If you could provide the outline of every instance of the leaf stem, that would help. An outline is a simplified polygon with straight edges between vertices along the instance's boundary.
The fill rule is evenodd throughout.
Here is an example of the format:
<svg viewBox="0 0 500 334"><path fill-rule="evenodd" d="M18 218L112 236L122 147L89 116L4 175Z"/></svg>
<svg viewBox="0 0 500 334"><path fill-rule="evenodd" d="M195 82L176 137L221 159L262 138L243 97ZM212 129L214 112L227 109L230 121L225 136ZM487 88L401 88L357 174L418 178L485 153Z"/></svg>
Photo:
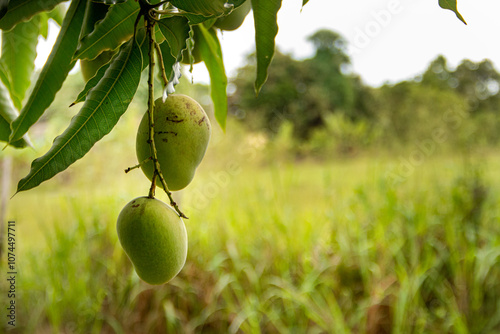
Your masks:
<svg viewBox="0 0 500 334"><path fill-rule="evenodd" d="M169 82L166 76L166 73L163 61L163 58L159 44L156 41L154 45L155 47L157 56L158 56L159 63L160 69L160 73L164 83L164 88L166 88L167 87Z"/></svg>
<svg viewBox="0 0 500 334"><path fill-rule="evenodd" d="M125 168L125 173L127 173L135 169L139 168L144 164L149 161L152 160L152 157L148 157L148 158L144 160L138 164L134 166L130 167L129 166L126 170Z"/></svg>

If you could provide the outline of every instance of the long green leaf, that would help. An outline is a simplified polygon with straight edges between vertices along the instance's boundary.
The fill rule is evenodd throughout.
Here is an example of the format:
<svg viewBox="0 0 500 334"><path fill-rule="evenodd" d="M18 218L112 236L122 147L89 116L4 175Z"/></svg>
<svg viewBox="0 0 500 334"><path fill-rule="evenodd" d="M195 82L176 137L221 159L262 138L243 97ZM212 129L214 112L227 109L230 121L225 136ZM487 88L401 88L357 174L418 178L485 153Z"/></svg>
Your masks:
<svg viewBox="0 0 500 334"><path fill-rule="evenodd" d="M278 31L277 18L277 14L281 6L282 0L251 0L254 18L257 62L257 75L255 83L255 88L257 95L267 79L268 73L268 69L274 55L275 49L275 38Z"/></svg>
<svg viewBox="0 0 500 334"><path fill-rule="evenodd" d="M232 9L231 4L237 7L241 5L245 0L233 0L229 1L225 0L213 0L209 1L203 0L174 0L169 2L178 8L183 10L189 13L197 14L209 17L210 16L219 16L229 12Z"/></svg>
<svg viewBox="0 0 500 334"><path fill-rule="evenodd" d="M227 77L225 71L221 48L215 29L207 29L202 25L193 27L196 29L195 34L199 34L200 37L198 41L201 55L205 63L210 76L211 95L214 106L215 117L222 129L225 129L228 108L227 99Z"/></svg>
<svg viewBox="0 0 500 334"><path fill-rule="evenodd" d="M103 50L114 50L133 35L134 25L140 9L139 3L133 0L125 3L114 5L108 10L106 17L97 24L93 32L83 38L79 47L74 57L78 59L93 59L99 55Z"/></svg>
<svg viewBox="0 0 500 334"><path fill-rule="evenodd" d="M303 2L302 6L305 6L308 2L310 0L303 0Z"/></svg>
<svg viewBox="0 0 500 334"><path fill-rule="evenodd" d="M109 5L121 3L128 1L126 0L93 0L93 2L99 3L103 3Z"/></svg>
<svg viewBox="0 0 500 334"><path fill-rule="evenodd" d="M9 0L0 0L0 19L4 17L8 10Z"/></svg>
<svg viewBox="0 0 500 334"><path fill-rule="evenodd" d="M0 29L5 31L13 28L17 24L24 21L28 20L38 13L44 11L50 11L60 3L68 0L11 0L8 6L8 10L4 17L0 21Z"/></svg>
<svg viewBox="0 0 500 334"><path fill-rule="evenodd" d="M10 98L9 93L7 89L4 84L0 80L0 141L8 142L11 131L10 126L12 122L18 115L17 111L14 106ZM11 143L10 145L19 148L31 146L27 135L19 140Z"/></svg>
<svg viewBox="0 0 500 334"><path fill-rule="evenodd" d="M464 24L467 24L463 17L462 16L458 11L457 6L457 1L455 0L439 0L439 6L442 8L447 9L452 11L456 14L457 18L461 20Z"/></svg>
<svg viewBox="0 0 500 334"><path fill-rule="evenodd" d="M70 106L70 107L75 105L78 103L85 101L87 96L91 89L95 87L104 76L105 73L111 64L112 60L110 62L105 64L99 68L95 75L87 81L84 88L79 94L76 99Z"/></svg>
<svg viewBox="0 0 500 334"><path fill-rule="evenodd" d="M89 79L85 85L84 89L80 92L77 98L70 106L71 107L77 104L86 100L87 96L90 92L100 81L104 77L105 73L112 63L113 59L109 62L101 66L93 77ZM141 49L143 62L142 65L142 71L148 66L149 62L148 53L149 55L149 48L148 43L143 43ZM117 54L112 58L114 58L119 54Z"/></svg>
<svg viewBox="0 0 500 334"><path fill-rule="evenodd" d="M53 11L47 12L48 17L53 20L60 26L62 26L64 18L66 11L65 6L61 4L57 6L52 10Z"/></svg>
<svg viewBox="0 0 500 334"><path fill-rule="evenodd" d="M186 49L188 40L190 39L190 34L191 28L188 19L184 17L171 17L173 18L163 19L159 23L160 31L164 37L165 41L159 45L162 55L163 64L166 76L169 80L173 79L174 65L182 59L182 51Z"/></svg>
<svg viewBox="0 0 500 334"><path fill-rule="evenodd" d="M72 120L69 126L62 135L57 137L49 151L43 156L33 161L29 174L18 183L17 192L30 189L51 178L85 155L97 141L110 132L121 116L127 109L139 85L142 67L142 59L141 46L131 39L128 43L124 44L113 62L95 88L90 91L85 102L80 111ZM142 37L141 41L146 40Z"/></svg>
<svg viewBox="0 0 500 334"><path fill-rule="evenodd" d="M23 100L27 90L31 83L31 78L34 68L34 63L36 56L36 48L38 40L40 16L36 16L30 21L17 24L11 31L2 31L2 54L0 58L0 62L6 71L8 83L5 85L9 88L12 99L16 108L21 109Z"/></svg>
<svg viewBox="0 0 500 334"><path fill-rule="evenodd" d="M27 102L21 111L20 115L12 125L11 141L15 141L21 138L28 130L43 114L53 101L57 92L59 91L69 72L77 62L73 60L73 55L77 47L78 39L81 29L86 6L86 0L73 0L65 18L56 42L38 78L34 88Z"/></svg>

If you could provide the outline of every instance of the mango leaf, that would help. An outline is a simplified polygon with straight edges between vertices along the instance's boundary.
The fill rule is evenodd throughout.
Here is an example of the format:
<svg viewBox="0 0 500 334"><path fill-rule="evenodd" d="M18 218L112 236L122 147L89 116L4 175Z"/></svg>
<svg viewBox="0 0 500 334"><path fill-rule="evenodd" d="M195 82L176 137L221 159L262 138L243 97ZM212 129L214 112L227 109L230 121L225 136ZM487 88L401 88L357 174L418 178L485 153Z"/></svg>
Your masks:
<svg viewBox="0 0 500 334"><path fill-rule="evenodd" d="M28 100L22 109L20 115L12 125L11 141L15 141L21 138L29 129L43 114L53 101L57 92L59 91L69 72L74 66L76 62L72 57L76 49L85 13L86 4L87 0L73 0L69 8L54 46L40 74Z"/></svg>
<svg viewBox="0 0 500 334"><path fill-rule="evenodd" d="M303 0L303 2L302 6L305 6L308 2L310 0Z"/></svg>
<svg viewBox="0 0 500 334"><path fill-rule="evenodd" d="M268 73L268 69L274 55L275 47L275 38L278 32L277 19L277 14L281 6L281 0L251 0L254 18L256 46L257 68L257 75L255 83L255 90L258 95L261 88L267 79Z"/></svg>
<svg viewBox="0 0 500 334"><path fill-rule="evenodd" d="M194 26L195 32L199 37L198 41L201 55L205 63L210 76L211 95L214 106L214 111L215 117L222 129L225 129L228 108L226 87L227 89L227 77L225 71L221 48L215 29L208 29L203 26L204 25Z"/></svg>
<svg viewBox="0 0 500 334"><path fill-rule="evenodd" d="M18 114L9 96L9 92L5 86L1 81L0 83L0 141L8 142L11 131L10 125L15 118L17 118ZM19 140L11 143L10 145L17 148L22 148L31 145L27 136L25 136Z"/></svg>
<svg viewBox="0 0 500 334"><path fill-rule="evenodd" d="M215 16L220 16L231 11L235 7L240 6L246 0L233 0L229 1L225 0L213 0L209 1L203 0L174 0L169 2L176 7L185 11L189 13L202 15L206 17Z"/></svg>
<svg viewBox="0 0 500 334"><path fill-rule="evenodd" d="M187 13L183 13L183 16L187 18L188 19L190 24L193 25L199 24L211 19L215 19L219 16L215 15L211 16L205 16L197 14Z"/></svg>
<svg viewBox="0 0 500 334"><path fill-rule="evenodd" d="M115 4L122 3L126 2L128 0L91 0L94 2L99 3L103 3L109 5Z"/></svg>
<svg viewBox="0 0 500 334"><path fill-rule="evenodd" d="M114 58L119 54L117 52L109 62L101 66L93 77L88 80L83 90L79 94L77 98L70 106L71 107L77 104L86 100L87 96L91 90L97 85L104 76L105 73L109 67L112 63ZM143 61L142 70L144 70L149 63L149 57L148 59L149 50L148 43L142 43L141 51L142 53L142 57Z"/></svg>
<svg viewBox="0 0 500 334"><path fill-rule="evenodd" d="M468 24L466 22L460 13L458 12L457 7L457 1L455 0L439 0L439 6L444 9L447 9L452 11L456 14L457 18L461 20L464 24Z"/></svg>
<svg viewBox="0 0 500 334"><path fill-rule="evenodd" d="M141 47L145 40L143 33L141 38L135 39L141 41L140 45L133 39L123 45L119 53L95 88L90 91L84 104L79 112L72 120L69 126L64 133L56 138L52 146L45 155L33 161L29 174L18 183L17 192L30 189L51 178L68 167L87 153L97 141L110 132L121 116L127 109L139 85L142 67L142 58Z"/></svg>
<svg viewBox="0 0 500 334"><path fill-rule="evenodd" d="M169 80L172 76L174 64L182 59L182 51L186 49L187 41L190 37L190 32L191 28L186 17L178 17L166 18L159 21L159 27L161 32L164 37L165 41L159 45L162 55L163 64L166 76Z"/></svg>
<svg viewBox="0 0 500 334"><path fill-rule="evenodd" d="M53 11L47 12L48 17L53 20L60 26L62 26L62 25L66 11L64 5L61 5L61 4L57 6L52 10Z"/></svg>
<svg viewBox="0 0 500 334"><path fill-rule="evenodd" d="M133 0L125 3L118 4L110 7L104 19L97 23L93 32L83 38L79 47L74 57L78 59L95 59L103 50L115 50L124 42L130 39L133 34L135 21L140 10L139 3Z"/></svg>
<svg viewBox="0 0 500 334"><path fill-rule="evenodd" d="M48 17L47 13L44 12L39 14L40 19L39 26L39 34L45 39L47 39L48 35L48 21L49 17Z"/></svg>
<svg viewBox="0 0 500 334"><path fill-rule="evenodd" d="M8 10L9 0L0 0L0 19L4 17Z"/></svg>
<svg viewBox="0 0 500 334"><path fill-rule="evenodd" d="M35 15L40 12L45 11L50 11L60 3L68 0L11 0L9 3L7 12L0 20L0 29L5 31L11 29L20 22L26 21L30 19Z"/></svg>
<svg viewBox="0 0 500 334"><path fill-rule="evenodd" d="M40 17L36 16L30 21L17 24L11 31L2 31L2 54L0 58L0 62L5 70L8 82L6 85L10 90L10 94L16 108L21 109L25 94L31 83L31 78L34 68L34 63L36 56L36 48L38 41Z"/></svg>
<svg viewBox="0 0 500 334"><path fill-rule="evenodd" d="M161 19L158 23L160 30L169 46L171 56L175 58L179 57L182 51L186 46L186 39L189 38L189 33L190 27L187 18L179 16L174 17Z"/></svg>
<svg viewBox="0 0 500 334"><path fill-rule="evenodd" d="M8 72L5 66L6 65L1 62L0 63L0 79L5 86L10 92L10 81L7 72Z"/></svg>

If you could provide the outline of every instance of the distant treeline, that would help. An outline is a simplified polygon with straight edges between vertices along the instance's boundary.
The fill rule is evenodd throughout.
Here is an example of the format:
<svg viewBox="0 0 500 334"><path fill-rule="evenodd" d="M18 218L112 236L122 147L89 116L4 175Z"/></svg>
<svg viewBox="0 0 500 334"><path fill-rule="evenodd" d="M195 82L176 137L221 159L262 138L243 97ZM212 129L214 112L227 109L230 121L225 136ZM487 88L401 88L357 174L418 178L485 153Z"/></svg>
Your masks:
<svg viewBox="0 0 500 334"><path fill-rule="evenodd" d="M336 148L347 151L373 145L395 148L426 141L433 141L441 145L498 145L500 140L500 93L500 75L488 59L478 63L466 59L453 70L448 67L445 57L440 56L430 63L425 72L411 80L374 88L364 84L358 75L350 71L350 59L346 51L347 44L343 36L328 30L320 30L308 38L314 46L315 52L313 58L297 60L288 55L277 52L273 61L268 80L256 99L253 84L256 63L253 57L248 56L248 64L240 69L232 82L234 90L230 97L230 113L254 131L264 131L272 139L286 131L298 147L313 149L327 149Z"/></svg>

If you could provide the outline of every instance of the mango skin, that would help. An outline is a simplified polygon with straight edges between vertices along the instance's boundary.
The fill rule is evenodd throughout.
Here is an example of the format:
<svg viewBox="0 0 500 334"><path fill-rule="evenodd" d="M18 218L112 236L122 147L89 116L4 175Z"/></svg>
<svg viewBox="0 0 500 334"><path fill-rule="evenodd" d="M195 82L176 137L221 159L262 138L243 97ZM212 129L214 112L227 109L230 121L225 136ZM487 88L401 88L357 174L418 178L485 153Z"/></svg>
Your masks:
<svg viewBox="0 0 500 334"><path fill-rule="evenodd" d="M152 285L157 285L166 283L176 276L184 266L186 260L188 245L187 232L183 221L171 207L161 201L147 197L138 197L127 204L120 213L117 220L117 231L120 242L125 252L133 264L138 276L144 281Z"/></svg>
<svg viewBox="0 0 500 334"><path fill-rule="evenodd" d="M170 94L164 104L161 97L155 101L154 116L154 137L160 168L170 191L174 191L182 189L192 181L196 170L204 156L211 136L211 127L209 119L202 107L193 99L185 95L179 94ZM149 127L148 114L146 113L143 117L139 126L136 139L136 153L139 162L143 162L151 156L149 140ZM154 169L153 163L151 160L141 165L142 170L149 180L152 180ZM161 186L159 179L157 179L157 185Z"/></svg>
<svg viewBox="0 0 500 334"><path fill-rule="evenodd" d="M231 31L235 30L241 26L252 7L251 4L251 0L246 0L243 4L228 15L220 18L214 23L214 26L222 30Z"/></svg>

